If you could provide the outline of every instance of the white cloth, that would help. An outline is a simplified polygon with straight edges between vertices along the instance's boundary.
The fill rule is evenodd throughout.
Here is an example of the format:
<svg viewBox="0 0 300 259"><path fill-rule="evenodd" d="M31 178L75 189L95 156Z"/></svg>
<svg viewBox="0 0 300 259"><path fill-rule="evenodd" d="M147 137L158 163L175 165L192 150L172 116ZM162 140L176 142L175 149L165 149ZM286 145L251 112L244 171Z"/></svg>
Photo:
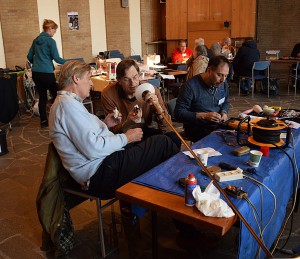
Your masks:
<svg viewBox="0 0 300 259"><path fill-rule="evenodd" d="M210 183L207 187L203 193L198 185L197 185L195 189L193 191L193 195L196 201L195 205L201 213L202 212L205 216L216 217L224 217L228 218L233 216L235 215L231 208L227 205L227 203L220 198L220 193L217 188L213 185L213 182L210 182Z"/></svg>

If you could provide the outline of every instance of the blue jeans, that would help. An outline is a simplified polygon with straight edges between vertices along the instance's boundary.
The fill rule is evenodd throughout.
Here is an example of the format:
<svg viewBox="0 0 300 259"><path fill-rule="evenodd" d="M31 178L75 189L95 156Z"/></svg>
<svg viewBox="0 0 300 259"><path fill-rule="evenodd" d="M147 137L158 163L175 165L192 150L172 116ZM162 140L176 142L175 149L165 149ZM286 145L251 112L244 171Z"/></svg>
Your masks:
<svg viewBox="0 0 300 259"><path fill-rule="evenodd" d="M242 93L245 93L250 91L251 84L251 80L249 79L242 79L240 83L240 88Z"/></svg>

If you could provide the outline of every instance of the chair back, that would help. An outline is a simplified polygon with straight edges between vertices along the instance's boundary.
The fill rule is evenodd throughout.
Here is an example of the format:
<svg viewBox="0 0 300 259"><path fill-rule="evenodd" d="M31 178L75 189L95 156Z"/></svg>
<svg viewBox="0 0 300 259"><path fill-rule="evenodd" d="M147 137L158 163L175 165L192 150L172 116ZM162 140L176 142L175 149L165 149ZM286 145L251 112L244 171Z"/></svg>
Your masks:
<svg viewBox="0 0 300 259"><path fill-rule="evenodd" d="M152 84L153 85L157 88L161 87L160 86L160 78L155 78L153 79L148 79L148 83Z"/></svg>
<svg viewBox="0 0 300 259"><path fill-rule="evenodd" d="M125 58L123 54L118 50L112 50L110 51L109 52L109 56L110 60L112 58L120 58L122 60L126 59Z"/></svg>
<svg viewBox="0 0 300 259"><path fill-rule="evenodd" d="M127 58L135 60L139 62L143 61L142 60L140 55L134 55L130 56Z"/></svg>
<svg viewBox="0 0 300 259"><path fill-rule="evenodd" d="M174 112L176 104L176 102L177 98L174 98L170 100L169 101L167 104L168 111L172 119L174 119Z"/></svg>
<svg viewBox="0 0 300 259"><path fill-rule="evenodd" d="M187 71L187 65L185 64L180 64L179 66L178 64L177 70L182 71Z"/></svg>
<svg viewBox="0 0 300 259"><path fill-rule="evenodd" d="M260 71L268 69L268 66L269 68L271 62L269 61L257 61L259 62L254 62L253 66L253 70L257 70Z"/></svg>

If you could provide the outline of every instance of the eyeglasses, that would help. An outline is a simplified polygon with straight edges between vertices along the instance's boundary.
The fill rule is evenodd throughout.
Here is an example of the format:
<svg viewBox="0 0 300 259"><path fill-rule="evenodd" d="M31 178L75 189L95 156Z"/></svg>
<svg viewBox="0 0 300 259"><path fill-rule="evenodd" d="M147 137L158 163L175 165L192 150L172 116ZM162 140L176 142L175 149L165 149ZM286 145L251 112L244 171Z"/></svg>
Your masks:
<svg viewBox="0 0 300 259"><path fill-rule="evenodd" d="M135 82L139 80L139 74L135 75L135 76L131 78L127 77L123 77L122 80L126 83Z"/></svg>

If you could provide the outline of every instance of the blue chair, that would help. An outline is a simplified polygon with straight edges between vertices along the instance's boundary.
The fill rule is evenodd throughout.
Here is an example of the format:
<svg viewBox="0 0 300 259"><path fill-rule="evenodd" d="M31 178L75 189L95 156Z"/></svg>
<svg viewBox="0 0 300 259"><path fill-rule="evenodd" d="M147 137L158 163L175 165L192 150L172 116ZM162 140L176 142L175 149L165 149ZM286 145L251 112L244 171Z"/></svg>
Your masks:
<svg viewBox="0 0 300 259"><path fill-rule="evenodd" d="M157 88L160 89L160 78L156 78L152 79L148 79L148 83L149 83L153 85Z"/></svg>
<svg viewBox="0 0 300 259"><path fill-rule="evenodd" d="M251 77L245 76L240 76L239 79L239 94L240 96L241 85L241 81L244 80L251 80L252 93L252 97L254 94L254 90L255 82L259 80L260 81L265 78L269 79L268 80L268 99L269 97L269 90L270 86L269 77L269 73L270 61L257 61L259 62L254 62L252 69L252 75ZM256 74L256 71L264 71L267 70L267 76L265 75L260 74Z"/></svg>
<svg viewBox="0 0 300 259"><path fill-rule="evenodd" d="M118 50L112 50L110 51L109 52L109 58L120 58L122 60L126 59L125 58L125 56Z"/></svg>
<svg viewBox="0 0 300 259"><path fill-rule="evenodd" d="M295 94L296 96L297 85L298 79L300 82L300 62L297 62L296 67L292 69L290 75L289 73L288 84L288 95L289 93L290 82L293 82L294 80L294 86L293 84Z"/></svg>
<svg viewBox="0 0 300 259"><path fill-rule="evenodd" d="M137 62L141 62L142 60L140 55L134 55L127 57L130 59L136 60Z"/></svg>

